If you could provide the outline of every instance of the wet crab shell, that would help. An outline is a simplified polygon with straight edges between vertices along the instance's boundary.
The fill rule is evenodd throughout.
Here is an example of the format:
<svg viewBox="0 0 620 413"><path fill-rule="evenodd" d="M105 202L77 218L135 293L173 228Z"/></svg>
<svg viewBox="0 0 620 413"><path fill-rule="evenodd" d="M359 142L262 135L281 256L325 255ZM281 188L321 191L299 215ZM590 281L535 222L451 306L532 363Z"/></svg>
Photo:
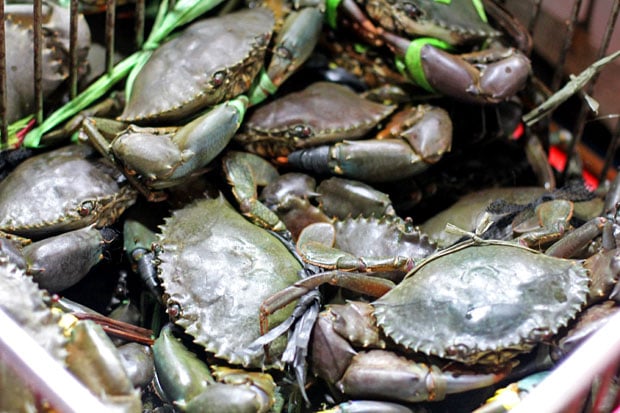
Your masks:
<svg viewBox="0 0 620 413"><path fill-rule="evenodd" d="M156 50L136 78L131 95L120 119L126 121L154 120L159 121L176 120L194 113L200 109L224 101L240 94L247 90L262 66L265 53L275 22L272 12L264 8L254 8L228 14L224 16L202 20L191 25L180 35L165 43Z"/></svg>
<svg viewBox="0 0 620 413"><path fill-rule="evenodd" d="M588 289L587 271L576 261L550 257L516 245L494 244L490 245L462 245L442 252L429 259L399 285L374 303L377 323L392 340L412 350L469 364L499 365L520 353L532 349L534 345L549 338L575 316L585 302Z"/></svg>
<svg viewBox="0 0 620 413"><path fill-rule="evenodd" d="M375 0L366 2L366 9L370 16L384 28L388 30L405 33L411 36L430 36L438 38L454 45L484 40L486 38L498 37L502 34L483 20L476 9L474 2L464 1L447 2L428 0L413 2L401 0L395 1Z"/></svg>
<svg viewBox="0 0 620 413"><path fill-rule="evenodd" d="M336 247L360 256L390 256L399 255L417 259L426 257L435 252L436 246L428 236L400 219L391 217L385 217L379 218L362 216L355 218L348 218L334 223L336 243Z"/></svg>
<svg viewBox="0 0 620 413"><path fill-rule="evenodd" d="M70 145L65 147L38 155L24 161L0 183L0 230L27 237L38 237L85 227L92 224L99 226L109 225L129 206L134 203L137 195L135 191L128 186L121 186L115 179L121 174L114 168L103 162L92 148L84 145Z"/></svg>
<svg viewBox="0 0 620 413"><path fill-rule="evenodd" d="M109 225L129 206L134 203L137 196L137 192L127 185L121 186L116 179L120 174L115 168L103 162L91 147L84 145L70 145L26 159L0 183L0 230L27 237L38 237L80 228L93 224L100 226Z"/></svg>
<svg viewBox="0 0 620 413"><path fill-rule="evenodd" d="M246 120L244 132L237 135L235 139L245 146L248 151L267 156L285 156L293 150L348 139L361 138L395 110L395 106L381 104L365 99L346 86L328 82L315 82L303 90L291 93L257 108Z"/></svg>
<svg viewBox="0 0 620 413"><path fill-rule="evenodd" d="M62 361L66 358L65 344L67 340L58 323L60 316L56 313L52 312L45 302L49 299L46 292L40 289L36 283L20 269L8 261L6 257L0 255L0 308L5 312L57 360Z"/></svg>
<svg viewBox="0 0 620 413"><path fill-rule="evenodd" d="M271 346L269 352L271 363L265 363L263 353L251 354L245 351L249 344L260 336L259 321L259 308L263 300L298 280L298 275L301 265L281 242L266 231L252 224L235 211L220 195L217 199L203 199L173 213L162 228L159 244L163 251L158 256L160 262L159 273L165 293L169 310L174 307L178 314L173 316L175 323L179 325L209 352L234 364L240 364L246 367L282 367L279 361L286 340L278 340ZM288 317L293 309L290 305L282 313L278 312L269 318L269 325L275 326Z"/></svg>
<svg viewBox="0 0 620 413"><path fill-rule="evenodd" d="M302 232L297 244L298 251L305 261L322 267L331 268L335 266L340 251L357 257L374 270L398 271L401 278L405 271L387 266L383 263L377 266L375 261L391 257L393 265L397 262L397 258L404 258L417 261L430 255L436 251L436 246L428 236L402 219L388 216L379 218L360 216L356 218L346 218L342 220L336 220L332 223L314 223L306 227Z"/></svg>

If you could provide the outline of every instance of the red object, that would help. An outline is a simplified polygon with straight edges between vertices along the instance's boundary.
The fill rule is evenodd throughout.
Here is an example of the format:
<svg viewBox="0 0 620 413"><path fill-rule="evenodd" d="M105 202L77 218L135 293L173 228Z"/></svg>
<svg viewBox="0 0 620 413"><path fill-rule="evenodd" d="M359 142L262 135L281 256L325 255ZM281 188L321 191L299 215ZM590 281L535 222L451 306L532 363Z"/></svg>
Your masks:
<svg viewBox="0 0 620 413"><path fill-rule="evenodd" d="M16 133L16 138L17 136L18 141L15 147L15 148L19 148L22 144L24 139L29 131L32 130L36 122L36 121L33 117L24 128Z"/></svg>
<svg viewBox="0 0 620 413"><path fill-rule="evenodd" d="M551 146L549 152L548 160L552 167L559 171L563 171L565 166L567 157L565 152L557 146ZM592 174L588 171L584 169L582 174L585 184L588 189L593 190L598 187L598 179Z"/></svg>

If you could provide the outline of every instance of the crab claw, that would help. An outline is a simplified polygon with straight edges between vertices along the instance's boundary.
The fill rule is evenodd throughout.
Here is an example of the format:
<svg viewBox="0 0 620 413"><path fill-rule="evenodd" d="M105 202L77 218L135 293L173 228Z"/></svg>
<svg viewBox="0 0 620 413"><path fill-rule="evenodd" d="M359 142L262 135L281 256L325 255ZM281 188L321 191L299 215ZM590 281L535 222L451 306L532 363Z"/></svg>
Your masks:
<svg viewBox="0 0 620 413"><path fill-rule="evenodd" d="M415 402L430 400L443 400L447 395L490 386L502 380L508 371L502 371L495 373L480 373L472 371L452 371L435 366L417 362L384 349L387 345L379 339L380 335L371 318L372 309L367 303L351 302L345 305L333 305L320 314L313 333L312 346L313 352L312 360L314 372L320 377L332 384L341 392L352 398L359 397L396 401ZM353 348L352 343L374 349L370 350L357 351Z"/></svg>
<svg viewBox="0 0 620 413"><path fill-rule="evenodd" d="M422 68L427 79L432 88L442 93L464 101L475 103L498 103L509 98L522 89L529 75L531 67L529 59L519 51L515 49L508 49L505 54L498 60L487 63L473 65L460 57L450 54L432 46L424 46L420 52L420 57L423 63Z"/></svg>
<svg viewBox="0 0 620 413"><path fill-rule="evenodd" d="M308 7L299 11L293 12L286 19L282 29L277 37L275 41L275 52L272 58L267 71L274 84L280 85L306 61L314 49L318 41L322 26L323 14L316 8Z"/></svg>
<svg viewBox="0 0 620 413"><path fill-rule="evenodd" d="M153 347L158 384L165 395L178 406L187 411L220 412L230 412L247 411L268 412L274 404L276 387L271 376L267 373L251 372L224 367L215 367L213 372L193 353L185 347L183 343L174 337L169 324L162 329Z"/></svg>
<svg viewBox="0 0 620 413"><path fill-rule="evenodd" d="M475 53L463 55L455 55L442 50L450 47L437 39L421 38L409 41L391 33L386 32L382 35L399 58L406 72L416 84L431 92L437 92L469 103L492 104L506 100L523 88L531 70L530 60L519 50L512 48L495 50L489 49Z"/></svg>
<svg viewBox="0 0 620 413"><path fill-rule="evenodd" d="M317 8L308 7L299 11L295 11L288 15L278 36L275 41L274 53L267 70L258 77L255 85L249 93L250 103L254 105L259 103L278 90L279 86L303 64L311 54L317 44L322 27L323 15Z"/></svg>
<svg viewBox="0 0 620 413"><path fill-rule="evenodd" d="M406 129L402 131L389 130L377 139L344 141L331 146L323 146L295 151L288 156L288 161L294 166L319 173L340 175L368 182L389 182L410 177L423 171L440 159L443 154L451 149L452 137L452 122L445 110L427 105L407 109L407 117L411 118L411 124L407 124L408 120L404 121Z"/></svg>
<svg viewBox="0 0 620 413"><path fill-rule="evenodd" d="M240 125L248 102L244 95L214 107L184 126L178 127L158 128L150 127L146 128L103 119L87 118L83 123L83 135L80 139L90 141L103 155L109 157L112 161L122 164L124 174L132 184L151 200L161 200L161 195L154 195L153 190L159 190L177 185L190 177L201 173L213 159L219 155L233 137ZM102 129L111 129L104 134Z"/></svg>

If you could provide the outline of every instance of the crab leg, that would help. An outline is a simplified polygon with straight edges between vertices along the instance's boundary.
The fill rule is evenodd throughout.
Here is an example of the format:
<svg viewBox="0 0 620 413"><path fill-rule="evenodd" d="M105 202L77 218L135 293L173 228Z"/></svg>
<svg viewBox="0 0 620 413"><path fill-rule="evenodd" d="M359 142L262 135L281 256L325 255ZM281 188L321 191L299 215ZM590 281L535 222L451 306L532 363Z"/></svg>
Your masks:
<svg viewBox="0 0 620 413"><path fill-rule="evenodd" d="M394 283L389 280L369 276L364 273L335 270L320 273L303 279L276 293L264 300L261 305L259 318L261 335L267 333L269 325L267 317L288 304L301 297L311 290L325 284L335 285L341 287L364 294L377 297L381 296L394 287Z"/></svg>
<svg viewBox="0 0 620 413"><path fill-rule="evenodd" d="M257 190L258 186L264 186L275 180L279 175L276 169L264 159L252 154L242 152L232 151L227 153L223 160L223 167L228 181L232 188L233 194L239 203L242 214L246 216L256 224L264 228L279 232L286 231L286 227L280 220L277 215L258 200Z"/></svg>
<svg viewBox="0 0 620 413"><path fill-rule="evenodd" d="M405 273L412 269L414 265L413 258L402 256L361 258L333 247L334 241L336 236L334 226L328 223L317 223L308 226L302 230L297 243L297 248L306 261L312 264L327 268L342 270L371 271L390 270L388 271L400 270Z"/></svg>

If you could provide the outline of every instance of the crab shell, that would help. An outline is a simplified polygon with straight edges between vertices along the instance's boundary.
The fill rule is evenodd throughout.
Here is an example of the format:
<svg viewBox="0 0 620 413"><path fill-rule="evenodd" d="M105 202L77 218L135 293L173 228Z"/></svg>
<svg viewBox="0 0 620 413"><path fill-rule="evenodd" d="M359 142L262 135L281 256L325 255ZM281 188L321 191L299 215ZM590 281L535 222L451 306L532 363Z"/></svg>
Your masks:
<svg viewBox="0 0 620 413"><path fill-rule="evenodd" d="M386 335L399 344L414 351L471 364L499 365L520 353L531 350L535 344L548 339L575 316L585 302L588 291L588 272L576 261L550 257L525 248L505 243L474 245L468 243L438 253L416 269L401 283L374 303L376 320Z"/></svg>
<svg viewBox="0 0 620 413"><path fill-rule="evenodd" d="M246 367L282 367L279 360L285 345L284 337L274 342L269 352L271 362L265 362L263 351L256 354L243 351L260 336L259 319L259 309L263 300L297 281L301 265L281 242L266 231L252 224L244 218L221 196L214 199L202 199L174 212L162 228L159 244L163 251L158 256L160 262L159 273L165 293L169 310L178 306L179 313L171 318L209 352L234 364L240 364ZM269 324L274 327L289 316L292 310L290 306L270 317Z"/></svg>
<svg viewBox="0 0 620 413"><path fill-rule="evenodd" d="M412 260L417 261L430 255L436 251L436 245L430 240L428 236L401 219L389 216L378 218L360 216L356 218L346 218L342 220L336 220L332 223L314 223L306 227L299 238L297 248L305 261L326 268L337 268L342 258L345 262L350 257L357 257L354 262L362 261L371 271L394 271L399 274L399 280L410 267L404 270L399 266Z"/></svg>
<svg viewBox="0 0 620 413"><path fill-rule="evenodd" d="M247 9L222 16L203 20L190 25L182 34L165 43L156 50L136 77L131 95L120 119L126 121L154 120L159 121L177 120L208 106L227 100L242 93L247 90L262 66L266 48L269 42L275 23L272 12L264 8Z"/></svg>
<svg viewBox="0 0 620 413"><path fill-rule="evenodd" d="M366 2L366 9L370 16L384 28L391 31L395 31L413 36L427 36L439 38L453 45L480 41L486 38L497 37L502 34L491 27L487 22L483 21L472 2L467 0L461 1L447 2L432 0L420 0L413 2L406 0L373 0Z"/></svg>
<svg viewBox="0 0 620 413"><path fill-rule="evenodd" d="M435 252L436 246L428 236L399 219L387 216L379 218L358 216L360 217L334 221L336 247L351 252L359 256L376 256L374 257L399 255L417 259L426 257Z"/></svg>
<svg viewBox="0 0 620 413"><path fill-rule="evenodd" d="M245 132L237 135L235 139L245 146L248 151L272 157L286 155L296 149L349 139L361 138L395 110L395 106L381 104L365 99L346 86L328 82L315 82L301 91L290 93L257 108L245 121Z"/></svg>
<svg viewBox="0 0 620 413"><path fill-rule="evenodd" d="M116 169L102 161L91 147L84 145L71 145L31 157L22 163L0 183L0 230L27 237L39 237L84 227L93 224L100 226L109 225L129 206L134 203L137 196L136 191L127 185L121 187L116 179L120 174Z"/></svg>

